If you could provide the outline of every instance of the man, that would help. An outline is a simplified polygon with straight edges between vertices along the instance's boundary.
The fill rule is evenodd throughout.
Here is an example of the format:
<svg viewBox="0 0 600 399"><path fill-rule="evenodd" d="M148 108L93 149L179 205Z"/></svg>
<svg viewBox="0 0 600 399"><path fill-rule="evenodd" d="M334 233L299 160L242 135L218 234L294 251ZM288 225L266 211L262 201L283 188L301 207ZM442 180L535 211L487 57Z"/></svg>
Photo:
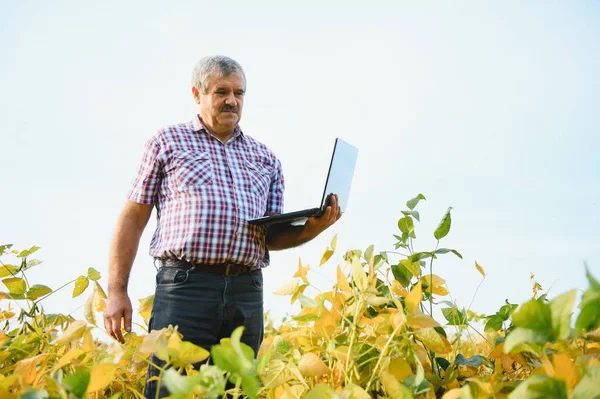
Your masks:
<svg viewBox="0 0 600 399"><path fill-rule="evenodd" d="M236 61L224 56L210 56L200 60L193 71L192 92L199 111L190 122L165 127L147 141L143 157L123 210L118 220L110 254L108 300L104 318L105 328L116 339L123 343L122 320L126 331L131 331L132 305L127 293L128 278L138 248L139 240L154 207L157 211L157 226L150 245L150 253L158 269L154 302L149 328L155 330L177 324L183 338L207 349L232 333L240 324L245 327L242 341L258 352L263 336L263 314L262 269L269 265L269 250L281 250L297 246L310 241L342 217L335 195L321 218L311 218L302 226L281 225L269 228L247 224L248 219L283 212L284 180L280 161L266 146L243 132L239 126L246 88L246 79L243 69ZM155 398L156 382L148 382L145 391L146 397ZM147 378L159 374L154 367L149 367ZM158 363L158 359L153 356L152 361Z"/></svg>

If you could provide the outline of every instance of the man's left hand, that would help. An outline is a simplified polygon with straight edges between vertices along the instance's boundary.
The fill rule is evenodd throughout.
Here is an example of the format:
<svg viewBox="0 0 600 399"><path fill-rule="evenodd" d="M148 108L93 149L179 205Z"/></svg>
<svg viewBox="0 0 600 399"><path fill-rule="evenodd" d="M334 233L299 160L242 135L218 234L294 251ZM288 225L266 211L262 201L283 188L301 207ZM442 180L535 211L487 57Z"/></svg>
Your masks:
<svg viewBox="0 0 600 399"><path fill-rule="evenodd" d="M342 214L338 201L337 194L332 194L330 198L329 204L322 215L318 217L309 217L305 225L305 232L312 236L313 238L317 236L339 220L341 218Z"/></svg>

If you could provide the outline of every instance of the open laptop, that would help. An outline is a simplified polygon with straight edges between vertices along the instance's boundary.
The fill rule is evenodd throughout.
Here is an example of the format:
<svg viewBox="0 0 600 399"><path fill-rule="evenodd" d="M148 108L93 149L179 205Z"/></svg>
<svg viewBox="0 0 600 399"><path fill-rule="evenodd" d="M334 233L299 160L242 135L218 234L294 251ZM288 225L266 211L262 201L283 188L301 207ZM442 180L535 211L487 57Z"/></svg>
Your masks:
<svg viewBox="0 0 600 399"><path fill-rule="evenodd" d="M249 220L248 223L258 225L267 225L280 223L293 224L304 224L309 217L318 217L324 212L329 202L329 196L332 194L338 194L338 203L342 212L346 210L355 167L358 153L358 149L341 139L336 138L328 173L320 204L318 207L275 215L262 217Z"/></svg>

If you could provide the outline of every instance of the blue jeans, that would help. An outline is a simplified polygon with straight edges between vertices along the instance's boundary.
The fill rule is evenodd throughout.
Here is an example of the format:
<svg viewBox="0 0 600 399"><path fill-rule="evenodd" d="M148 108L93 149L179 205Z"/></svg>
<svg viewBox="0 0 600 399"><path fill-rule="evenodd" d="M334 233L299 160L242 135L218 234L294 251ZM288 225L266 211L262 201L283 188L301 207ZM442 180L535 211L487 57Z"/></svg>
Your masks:
<svg viewBox="0 0 600 399"><path fill-rule="evenodd" d="M245 326L241 341L251 347L257 354L263 339L264 324L263 313L263 278L261 270L230 276L181 268L162 267L158 271L156 278L156 289L151 317L149 323L149 330L159 330L170 325L177 326L185 341L189 341L204 348L208 351L223 338L229 337L237 326ZM157 382L153 381L145 384L144 396L149 399L156 398ZM150 365L147 374L147 379L160 374L159 370ZM152 354L150 361L162 367L165 363ZM164 397L170 395L162 383L158 397Z"/></svg>

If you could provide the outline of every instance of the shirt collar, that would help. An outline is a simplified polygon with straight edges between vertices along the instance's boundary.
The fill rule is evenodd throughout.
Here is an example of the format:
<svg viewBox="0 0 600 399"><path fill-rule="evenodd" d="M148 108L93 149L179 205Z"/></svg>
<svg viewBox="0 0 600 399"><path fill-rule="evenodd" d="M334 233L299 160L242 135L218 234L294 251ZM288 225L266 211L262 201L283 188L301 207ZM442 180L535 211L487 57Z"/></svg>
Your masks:
<svg viewBox="0 0 600 399"><path fill-rule="evenodd" d="M192 119L191 123L193 131L198 132L203 131L208 134L210 134L209 130L206 127L202 122L198 114L194 114L194 116ZM238 136L243 135L243 132L238 124L234 130L233 134L230 139L231 140L236 139Z"/></svg>

